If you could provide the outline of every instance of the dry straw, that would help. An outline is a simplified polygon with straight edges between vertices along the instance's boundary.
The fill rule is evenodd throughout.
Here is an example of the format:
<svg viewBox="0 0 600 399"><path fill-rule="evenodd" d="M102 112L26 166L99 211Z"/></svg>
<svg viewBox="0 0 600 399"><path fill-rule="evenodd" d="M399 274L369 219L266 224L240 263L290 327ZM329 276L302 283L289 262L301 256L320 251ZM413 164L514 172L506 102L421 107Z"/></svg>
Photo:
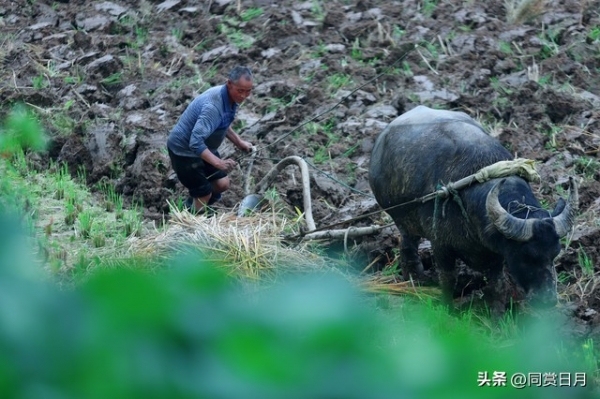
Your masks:
<svg viewBox="0 0 600 399"><path fill-rule="evenodd" d="M272 282L280 276L290 273L331 272L339 275L366 292L416 296L420 298L439 297L439 290L427 287L419 287L411 282L398 282L395 277L380 273L360 274L349 270L347 263L341 259L334 259L320 255L314 241L306 241L287 246L282 243L283 233L298 228L299 222L287 219L280 213L259 213L246 217L239 217L233 212L224 212L209 218L201 215L195 216L186 211L180 211L171 205L171 220L167 229L157 235L136 239L132 243L131 251L139 255L153 256L166 259L178 254L188 253L192 250L203 254L233 277L247 281Z"/></svg>
<svg viewBox="0 0 600 399"><path fill-rule="evenodd" d="M267 280L272 279L282 272L327 271L337 270L332 259L323 258L309 249L307 244L300 244L293 247L285 247L281 241L282 232L297 228L297 224L277 214L258 214L240 218L234 213L221 213L209 218L201 215L195 216L186 211L180 211L171 206L171 221L167 230L155 236L137 240L132 247L133 252L162 257L169 257L179 253L188 252L192 249L206 254L218 264L223 266L231 276L256 280Z"/></svg>

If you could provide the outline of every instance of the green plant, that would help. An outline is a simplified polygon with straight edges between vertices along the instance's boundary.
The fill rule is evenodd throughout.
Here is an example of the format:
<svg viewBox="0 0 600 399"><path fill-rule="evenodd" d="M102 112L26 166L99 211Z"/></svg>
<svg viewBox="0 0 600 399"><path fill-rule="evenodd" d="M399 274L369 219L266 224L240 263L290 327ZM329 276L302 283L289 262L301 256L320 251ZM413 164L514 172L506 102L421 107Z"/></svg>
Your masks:
<svg viewBox="0 0 600 399"><path fill-rule="evenodd" d="M592 277L594 274L594 265L593 261L582 247L580 246L577 253L578 263L581 269L583 277Z"/></svg>
<svg viewBox="0 0 600 399"><path fill-rule="evenodd" d="M437 0L423 0L421 6L421 13L425 16L431 16L435 10L437 6Z"/></svg>
<svg viewBox="0 0 600 399"><path fill-rule="evenodd" d="M315 135L320 131L322 130L322 129L321 125L317 122L312 121L307 123L303 126L303 128L304 132L310 136Z"/></svg>
<svg viewBox="0 0 600 399"><path fill-rule="evenodd" d="M342 156L347 158L348 157L352 156L356 150L357 149L360 147L360 143L356 143L345 151L342 155ZM350 165L355 165L353 164L347 164Z"/></svg>
<svg viewBox="0 0 600 399"><path fill-rule="evenodd" d="M246 22L257 18L261 16L264 12L265 11L261 8L259 7L257 8L252 7L245 10L240 14L240 19L241 17L242 21L246 21Z"/></svg>
<svg viewBox="0 0 600 399"><path fill-rule="evenodd" d="M350 54L352 59L356 61L360 61L363 59L363 55L361 47L359 38L357 37L353 43Z"/></svg>
<svg viewBox="0 0 600 399"><path fill-rule="evenodd" d="M510 43L503 41L499 41L499 43L498 45L501 52L509 55L513 54L512 46Z"/></svg>
<svg viewBox="0 0 600 399"><path fill-rule="evenodd" d="M313 160L315 164L321 164L327 161L330 157L328 149L326 147L320 146L315 151L314 155Z"/></svg>
<svg viewBox="0 0 600 399"><path fill-rule="evenodd" d="M101 232L93 232L91 236L92 245L96 248L100 248L105 246L106 244L106 239L105 235Z"/></svg>
<svg viewBox="0 0 600 399"><path fill-rule="evenodd" d="M0 153L20 154L26 149L39 150L44 149L46 142L42 128L34 113L26 106L22 104L16 104L10 111L3 126L0 126Z"/></svg>
<svg viewBox="0 0 600 399"><path fill-rule="evenodd" d="M132 46L132 47L136 48L140 48L144 46L147 41L149 33L149 30L145 27L140 26L136 26L134 30L135 41L134 42Z"/></svg>
<svg viewBox="0 0 600 399"><path fill-rule="evenodd" d="M255 38L240 31L231 31L227 36L230 41L237 47L242 50L247 49L251 47L255 41Z"/></svg>
<svg viewBox="0 0 600 399"><path fill-rule="evenodd" d="M319 0L312 0L311 11L314 17L317 21L322 22L325 18L325 12L322 6L322 2Z"/></svg>
<svg viewBox="0 0 600 399"><path fill-rule="evenodd" d="M352 84L353 81L350 75L346 74L337 73L332 75L328 78L328 86L330 90L334 92L343 87Z"/></svg>
<svg viewBox="0 0 600 399"><path fill-rule="evenodd" d="M555 125L552 125L546 130L545 135L549 137L549 139L546 145L548 148L553 150L557 148L557 142L556 138L561 132L562 131L560 127Z"/></svg>
<svg viewBox="0 0 600 399"><path fill-rule="evenodd" d="M397 42L403 38L406 32L406 31L401 28L400 26L396 25L395 24L392 30L392 39Z"/></svg>
<svg viewBox="0 0 600 399"><path fill-rule="evenodd" d="M600 169L600 161L592 157L584 156L580 156L575 161L575 167L579 174L581 173L588 178L593 178Z"/></svg>
<svg viewBox="0 0 600 399"><path fill-rule="evenodd" d="M560 43L562 31L555 29L547 29L549 28L543 30L538 36L542 44L542 45L538 53L539 60L543 60L552 57L560 53L561 49Z"/></svg>
<svg viewBox="0 0 600 399"><path fill-rule="evenodd" d="M560 284L564 285L568 283L571 279L571 275L567 272L565 271L561 271L557 276L557 282Z"/></svg>
<svg viewBox="0 0 600 399"><path fill-rule="evenodd" d="M404 76L408 77L412 77L414 74L411 69L410 65L407 61L403 61L402 64L401 68L401 72Z"/></svg>
<svg viewBox="0 0 600 399"><path fill-rule="evenodd" d="M73 226L78 217L79 213L79 212L77 208L74 204L70 203L66 203L68 204L65 204L65 214L64 221L67 226Z"/></svg>
<svg viewBox="0 0 600 399"><path fill-rule="evenodd" d="M124 226L123 232L125 237L140 236L142 232L142 223L143 219L142 210L141 206L135 205L132 208L123 212L123 218L122 218Z"/></svg>
<svg viewBox="0 0 600 399"><path fill-rule="evenodd" d="M51 125L59 134L64 135L68 135L72 133L78 122L71 117L63 110L52 113L48 119Z"/></svg>
<svg viewBox="0 0 600 399"><path fill-rule="evenodd" d="M179 42L182 40L183 36L183 29L179 28L172 28L171 31L171 35Z"/></svg>
<svg viewBox="0 0 600 399"><path fill-rule="evenodd" d="M397 248L393 248L391 252L393 256L391 259L388 255L388 259L383 269L382 274L386 276L395 276L399 275L401 270L400 265L400 253Z"/></svg>
<svg viewBox="0 0 600 399"><path fill-rule="evenodd" d="M591 28L587 35L587 39L592 43L596 43L596 42L600 41L600 26L596 26L592 28Z"/></svg>
<svg viewBox="0 0 600 399"><path fill-rule="evenodd" d="M34 89L43 89L49 86L49 84L45 76L40 74L31 78L32 84Z"/></svg>
<svg viewBox="0 0 600 399"><path fill-rule="evenodd" d="M114 185L109 183L103 183L100 188L104 193L104 198L105 210L108 212L115 212L117 216L117 220L122 217L123 205L123 199L120 194L116 193Z"/></svg>
<svg viewBox="0 0 600 399"><path fill-rule="evenodd" d="M82 238L86 239L90 238L90 235L95 219L94 215L89 210L84 210L78 214L77 221L78 221L79 233Z"/></svg>
<svg viewBox="0 0 600 399"><path fill-rule="evenodd" d="M122 83L122 72L116 72L102 79L101 82L102 83L109 86Z"/></svg>

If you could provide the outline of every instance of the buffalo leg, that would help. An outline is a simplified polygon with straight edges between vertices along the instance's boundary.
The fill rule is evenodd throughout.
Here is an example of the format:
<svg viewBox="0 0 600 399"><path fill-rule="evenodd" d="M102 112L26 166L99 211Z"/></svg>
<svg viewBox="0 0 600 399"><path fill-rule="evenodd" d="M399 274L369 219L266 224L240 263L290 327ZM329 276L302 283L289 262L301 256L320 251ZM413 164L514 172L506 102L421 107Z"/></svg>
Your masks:
<svg viewBox="0 0 600 399"><path fill-rule="evenodd" d="M432 249L436 267L438 271L440 284L442 291L442 299L445 304L452 308L454 296L454 292L457 283L456 270L456 257L449 251L443 248L437 248L433 245Z"/></svg>
<svg viewBox="0 0 600 399"><path fill-rule="evenodd" d="M485 301L491 309L491 313L497 316L503 314L505 310L507 299L507 290L508 288L505 280L505 276L503 271L502 264L496 265L487 265L487 269L484 275L487 281L487 283L483 291Z"/></svg>
<svg viewBox="0 0 600 399"><path fill-rule="evenodd" d="M418 254L418 245L420 241L420 237L407 234L404 229L400 228L401 237L400 262L404 279L407 281L411 278L419 279L423 277L424 273L423 265Z"/></svg>

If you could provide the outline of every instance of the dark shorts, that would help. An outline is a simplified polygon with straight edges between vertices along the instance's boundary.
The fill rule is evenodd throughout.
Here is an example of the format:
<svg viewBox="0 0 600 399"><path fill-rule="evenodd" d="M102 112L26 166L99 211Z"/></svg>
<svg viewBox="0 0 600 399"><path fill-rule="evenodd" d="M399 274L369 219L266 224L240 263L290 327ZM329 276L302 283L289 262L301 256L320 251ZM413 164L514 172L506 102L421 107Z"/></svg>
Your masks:
<svg viewBox="0 0 600 399"><path fill-rule="evenodd" d="M227 176L227 173L216 168L212 165L203 161L200 157L195 158L178 156L168 149L172 167L182 185L186 187L189 191L190 196L194 198L204 197L212 192L212 186L211 182L218 180ZM218 151L211 150L213 154L220 158Z"/></svg>

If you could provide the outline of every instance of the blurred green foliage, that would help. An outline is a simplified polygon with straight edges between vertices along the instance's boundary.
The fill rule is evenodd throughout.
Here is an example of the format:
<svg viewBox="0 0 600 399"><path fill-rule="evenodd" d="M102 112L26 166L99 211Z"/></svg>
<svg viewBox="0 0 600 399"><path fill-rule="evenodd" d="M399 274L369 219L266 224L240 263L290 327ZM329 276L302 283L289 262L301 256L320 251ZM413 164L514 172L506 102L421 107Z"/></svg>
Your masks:
<svg viewBox="0 0 600 399"><path fill-rule="evenodd" d="M128 267L99 270L77 287L62 288L39 270L18 216L0 210L0 399L212 398L219 399L297 399L488 398L591 398L599 396L589 388L524 388L478 386L478 373L504 371L509 379L513 372L585 372L583 360L560 356L561 338L556 332L556 319L547 324L534 323L513 343L494 343L469 323L432 304L403 301L399 307L378 308L370 298L341 277L327 274L293 275L268 288L247 284L227 277L222 270L205 261L202 253L189 253L168 259L159 271L150 272ZM38 142L34 136L17 144Z"/></svg>
<svg viewBox="0 0 600 399"><path fill-rule="evenodd" d="M22 272L32 261L13 220L3 216L0 228L0 398L13 398L358 398L592 398L591 390L575 388L546 388L478 387L478 372L506 371L509 378L512 372L568 372L583 371L576 362L566 363L558 356L551 329L533 326L521 342L507 347L496 347L440 308L407 302L402 309L382 311L375 308L369 299L337 275L292 276L285 282L269 288L250 290L203 260L202 254L190 254L169 260L169 267L154 273L123 269L106 270L97 273L77 288L61 290L52 282Z"/></svg>
<svg viewBox="0 0 600 399"><path fill-rule="evenodd" d="M45 142L41 127L35 116L25 105L19 104L13 108L7 117L4 124L0 129L0 154L4 154L13 153L19 150L25 149L42 150L45 146Z"/></svg>

